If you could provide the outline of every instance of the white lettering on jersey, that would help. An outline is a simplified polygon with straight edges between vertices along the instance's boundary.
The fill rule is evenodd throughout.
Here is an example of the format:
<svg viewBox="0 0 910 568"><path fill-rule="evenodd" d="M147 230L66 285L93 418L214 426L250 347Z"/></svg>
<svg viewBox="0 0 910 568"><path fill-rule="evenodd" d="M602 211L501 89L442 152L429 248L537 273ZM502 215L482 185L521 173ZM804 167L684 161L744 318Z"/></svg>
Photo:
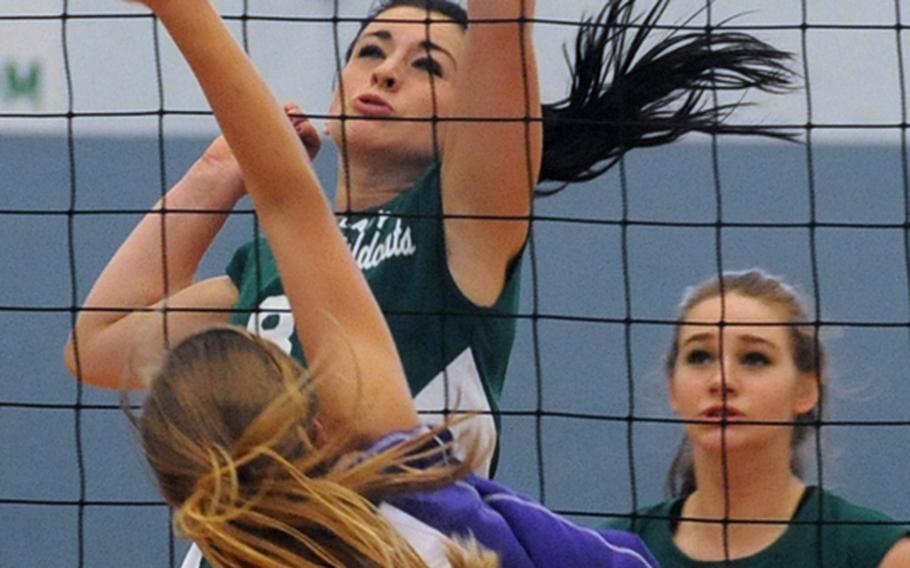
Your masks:
<svg viewBox="0 0 910 568"><path fill-rule="evenodd" d="M362 271L378 267L384 261L392 258L415 255L417 248L412 239L411 227L403 225L403 219L399 218L394 220L394 228L382 238L381 230L390 219L388 212L380 211L380 216L362 219L350 225L344 217L339 222L339 227L343 230L352 230L357 232L353 241L348 244L356 263Z"/></svg>
<svg viewBox="0 0 910 568"><path fill-rule="evenodd" d="M338 225L342 231L353 230L357 232L355 240L348 245L352 254L361 271L375 268L387 259L415 255L417 248L413 241L411 228L403 225L402 218L395 219L394 228L381 239L381 230L390 219L388 211L380 211L380 216L363 219L351 225L345 216L340 219ZM258 306L258 312L250 315L247 325L249 331L271 340L287 352L291 352L291 337L295 330L293 317L287 295L276 295L265 298Z"/></svg>

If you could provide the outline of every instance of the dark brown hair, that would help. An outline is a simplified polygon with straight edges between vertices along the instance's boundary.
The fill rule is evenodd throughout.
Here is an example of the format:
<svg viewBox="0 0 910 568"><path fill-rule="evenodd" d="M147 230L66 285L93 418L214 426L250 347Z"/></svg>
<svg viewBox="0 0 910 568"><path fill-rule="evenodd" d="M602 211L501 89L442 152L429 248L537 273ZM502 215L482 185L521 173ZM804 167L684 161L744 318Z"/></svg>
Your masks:
<svg viewBox="0 0 910 568"><path fill-rule="evenodd" d="M705 31L685 29L685 25L661 24L670 0L658 0L648 9L639 14L637 0L607 0L600 12L581 21L572 47L565 50L571 86L565 98L542 105L543 147L540 182L556 182L557 187L537 189L537 196L552 195L572 183L593 180L614 166L632 148L661 146L673 142L691 132L757 136L792 139L791 133L757 125L727 125L724 121L740 104L712 104L710 91L746 91L753 88L770 93L786 92L793 88L794 75L788 66L793 56L748 34L717 27ZM384 0L371 10L346 52L345 61L351 59L353 47L363 30L389 9L405 6L416 7L445 16L466 30L470 24L466 11L451 0Z"/></svg>
<svg viewBox="0 0 910 568"><path fill-rule="evenodd" d="M345 62L349 61L352 55L353 48L363 31L368 25L380 18L385 11L401 7L411 7L424 9L429 13L438 13L457 23L463 30L468 28L468 14L460 5L449 0L384 0L372 9L361 23L359 30L347 48L345 55Z"/></svg>

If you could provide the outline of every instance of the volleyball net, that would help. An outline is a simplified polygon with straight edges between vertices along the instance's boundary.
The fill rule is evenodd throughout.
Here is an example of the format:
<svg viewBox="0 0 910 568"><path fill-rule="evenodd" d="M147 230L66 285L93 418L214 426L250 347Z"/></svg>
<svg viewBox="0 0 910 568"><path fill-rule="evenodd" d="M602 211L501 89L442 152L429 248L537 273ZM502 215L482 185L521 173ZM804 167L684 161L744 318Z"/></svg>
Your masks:
<svg viewBox="0 0 910 568"><path fill-rule="evenodd" d="M811 299L812 316L831 358L829 397L817 437L809 444L807 480L906 522L910 391L903 374L910 365L910 173L907 143L907 4L898 0L864 1L863 8L788 1L755 3L678 0L664 20L696 29L719 26L748 32L792 53L803 88L788 95L749 94L730 121L786 128L799 134L801 145L764 139L735 140L698 135L664 148L634 151L599 179L535 201L531 240L524 261L516 340L499 412L502 434L497 478L577 521L592 525L662 499L663 478L683 428L668 405L661 359L669 342L683 288L723 271L759 267L787 277ZM69 378L60 352L90 285L133 226L199 156L216 131L204 97L165 33L147 12L112 1L11 1L0 7L0 243L0 327L0 359L6 363L0 386L0 520L0 566L179 566L185 544L170 537L169 513L154 488L114 393L98 391ZM281 99L295 99L316 122L325 120L340 59L368 9L368 1L238 1L218 3L228 21ZM535 29L544 101L564 96L567 75L561 45L572 39L583 14L597 11L598 1L540 1ZM242 202L203 263L202 275L221 274L233 250L259 233L251 206ZM337 153L327 147L315 163L327 188L334 187Z"/></svg>

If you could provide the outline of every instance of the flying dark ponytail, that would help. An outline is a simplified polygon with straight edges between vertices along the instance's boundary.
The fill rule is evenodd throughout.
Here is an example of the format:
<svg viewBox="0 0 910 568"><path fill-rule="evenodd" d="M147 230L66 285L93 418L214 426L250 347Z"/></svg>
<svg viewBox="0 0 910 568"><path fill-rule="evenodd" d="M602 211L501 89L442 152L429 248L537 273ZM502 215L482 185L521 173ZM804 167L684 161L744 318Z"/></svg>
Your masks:
<svg viewBox="0 0 910 568"><path fill-rule="evenodd" d="M632 148L656 146L672 142L692 131L716 134L758 135L790 140L791 134L759 126L724 125L723 121L740 103L712 105L710 98L711 90L742 91L753 88L768 92L785 92L792 88L793 72L786 66L792 56L746 33L719 30L705 31L687 31L678 26L650 48L644 47L669 4L669 0L659 0L642 18L634 14L635 0L609 0L598 15L584 20L575 41L570 93L564 100L543 105L544 141L541 181L564 182L558 189L537 189L538 196L556 193L567 184L596 178L616 164L625 152Z"/></svg>
<svg viewBox="0 0 910 568"><path fill-rule="evenodd" d="M787 65L792 56L748 34L717 29L691 31L679 26L670 27L665 36L655 43L650 40L671 0L658 0L644 16L636 14L636 0L608 0L599 13L582 21L574 43L574 61L570 61L571 86L565 99L542 105L543 134L544 140L540 182L557 182L558 188L537 188L536 196L555 194L570 183L592 180L613 167L628 149L665 145L691 132L764 136L790 140L793 134L760 126L723 124L724 120L741 103L711 104L711 91L743 91L753 88L772 93L790 91L794 75ZM381 0L362 24L361 30L388 9L404 6L421 7L444 15L466 29L470 24L466 11L452 0ZM350 59L353 41L345 57Z"/></svg>

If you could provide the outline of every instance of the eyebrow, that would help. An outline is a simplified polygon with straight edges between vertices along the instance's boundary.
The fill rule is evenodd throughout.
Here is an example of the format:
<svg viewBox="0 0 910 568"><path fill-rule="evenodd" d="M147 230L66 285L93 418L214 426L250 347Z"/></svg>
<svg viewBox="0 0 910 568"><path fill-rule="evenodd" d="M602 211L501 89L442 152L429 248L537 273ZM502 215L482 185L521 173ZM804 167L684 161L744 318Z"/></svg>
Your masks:
<svg viewBox="0 0 910 568"><path fill-rule="evenodd" d="M777 350L777 345L774 343L762 337L750 334L744 334L739 336L739 339L743 340L748 343L753 343L764 344ZM683 345L687 345L693 342L706 340L710 340L714 338L713 334L709 332L702 332L691 336L683 342Z"/></svg>
<svg viewBox="0 0 910 568"><path fill-rule="evenodd" d="M426 39L421 41L418 46L423 50L432 52L437 51L446 55L457 68L457 63L453 55L448 51L439 45ZM381 29L371 32L365 33L360 37L373 37L385 41L391 41L393 38L392 33L387 30Z"/></svg>

